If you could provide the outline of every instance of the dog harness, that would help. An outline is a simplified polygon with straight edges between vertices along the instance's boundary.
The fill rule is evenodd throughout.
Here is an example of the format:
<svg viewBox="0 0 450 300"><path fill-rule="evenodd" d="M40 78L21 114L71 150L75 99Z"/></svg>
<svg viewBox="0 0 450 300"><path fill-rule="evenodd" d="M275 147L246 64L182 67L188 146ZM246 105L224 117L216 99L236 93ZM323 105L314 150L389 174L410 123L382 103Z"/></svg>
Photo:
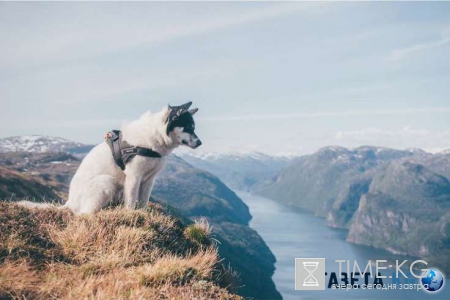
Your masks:
<svg viewBox="0 0 450 300"><path fill-rule="evenodd" d="M163 156L159 153L147 148L132 146L122 140L122 135L121 131L117 130L113 130L105 134L105 141L109 146L111 150L115 163L123 170L125 169L125 165L133 159L136 155L148 157L159 158Z"/></svg>

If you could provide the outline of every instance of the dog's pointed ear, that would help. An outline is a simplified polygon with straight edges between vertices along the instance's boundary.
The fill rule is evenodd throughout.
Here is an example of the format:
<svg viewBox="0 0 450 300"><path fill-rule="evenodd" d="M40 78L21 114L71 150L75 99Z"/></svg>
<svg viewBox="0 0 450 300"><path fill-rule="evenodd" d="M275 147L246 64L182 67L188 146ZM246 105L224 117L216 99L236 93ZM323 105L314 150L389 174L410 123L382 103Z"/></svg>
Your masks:
<svg viewBox="0 0 450 300"><path fill-rule="evenodd" d="M166 121L167 124L169 124L175 120L184 113L188 112L189 107L192 105L192 102L191 101L179 106L171 106L169 103L168 108L168 115ZM169 127L168 125L168 129L169 131ZM195 110L194 114L196 112Z"/></svg>
<svg viewBox="0 0 450 300"><path fill-rule="evenodd" d="M186 103L180 106L180 107L184 112L187 111L192 104L192 101L190 101Z"/></svg>
<svg viewBox="0 0 450 300"><path fill-rule="evenodd" d="M188 110L188 112L192 115L194 115L198 110L198 108L196 108Z"/></svg>
<svg viewBox="0 0 450 300"><path fill-rule="evenodd" d="M169 106L169 110L171 114L171 115L175 116L179 116L187 111L192 104L192 102L190 101L186 103L179 106L170 106L170 103Z"/></svg>

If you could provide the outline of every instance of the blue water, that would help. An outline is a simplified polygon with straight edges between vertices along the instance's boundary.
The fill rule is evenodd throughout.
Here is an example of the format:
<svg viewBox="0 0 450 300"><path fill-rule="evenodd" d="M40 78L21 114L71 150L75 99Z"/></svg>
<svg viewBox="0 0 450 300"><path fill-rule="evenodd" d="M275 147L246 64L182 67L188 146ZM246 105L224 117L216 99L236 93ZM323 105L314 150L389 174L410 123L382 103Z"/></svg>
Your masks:
<svg viewBox="0 0 450 300"><path fill-rule="evenodd" d="M295 291L294 264L296 258L326 258L326 273L336 272L338 275L338 267L334 260L356 260L361 268L364 269L368 261L380 260L384 259L389 261L383 265L391 264L395 265L395 260L402 261L406 259L411 262L417 258L394 255L386 251L345 242L346 230L329 228L323 219L316 217L311 213L284 206L266 198L251 195L244 192L236 192L249 207L253 218L249 225L258 232L277 258L276 269L273 279L278 289L285 299L450 299L449 288L444 285L439 291L434 293L412 290L400 290L397 283L397 290L351 290L325 289L325 291ZM418 283L418 279L412 277L407 271L409 266L401 268L409 278L409 282L402 278L401 283ZM393 269L380 273L386 276L392 275ZM383 283L390 284L392 279L386 278ZM369 283L373 283L373 279L369 279ZM328 274L326 281L330 280ZM358 283L363 284L360 279ZM422 269L424 266L419 264ZM450 280L447 276L446 281Z"/></svg>

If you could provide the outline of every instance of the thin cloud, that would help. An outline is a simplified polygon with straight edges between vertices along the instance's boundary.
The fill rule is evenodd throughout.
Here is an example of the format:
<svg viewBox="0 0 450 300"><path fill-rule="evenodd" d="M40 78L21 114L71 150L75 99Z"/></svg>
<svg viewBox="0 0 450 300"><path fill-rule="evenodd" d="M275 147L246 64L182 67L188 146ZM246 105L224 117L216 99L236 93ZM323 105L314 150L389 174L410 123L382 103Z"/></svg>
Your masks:
<svg viewBox="0 0 450 300"><path fill-rule="evenodd" d="M316 7L318 4L306 3L288 3L286 4L276 4L242 12L219 15L214 18L197 20L193 22L188 20L181 20L171 25L151 23L147 26L142 26L142 20L122 20L117 16L101 16L105 18L94 22L99 26L92 26L88 31L77 24L67 25L62 33L58 28L60 20L56 19L54 27L43 27L41 31L34 32L30 30L29 36L14 34L15 30L20 30L24 28L9 28L7 32L0 32L5 47L0 55L0 66L7 67L29 66L35 64L47 64L61 61L82 59L101 55L113 51L138 47L144 44L152 44L156 45L172 41L179 38L211 33L219 30L274 18L286 16ZM109 24L110 30L104 30L104 24Z"/></svg>
<svg viewBox="0 0 450 300"><path fill-rule="evenodd" d="M426 129L418 129L407 126L399 129L384 129L375 127L365 128L360 130L344 131L336 132L334 136L335 141L341 144L349 145L353 146L357 145L368 144L384 145L396 148L404 148L419 147L430 152L438 152L450 148L450 131L447 130L437 131Z"/></svg>
<svg viewBox="0 0 450 300"><path fill-rule="evenodd" d="M390 59L393 60L400 60L411 54L416 52L420 52L433 49L436 48L442 47L450 43L450 36L448 35L443 35L443 36L440 40L426 43L423 43L411 46L406 48L393 50L391 53Z"/></svg>
<svg viewBox="0 0 450 300"><path fill-rule="evenodd" d="M275 120L291 118L309 118L332 117L343 117L362 116L385 115L406 115L410 114L433 113L450 113L450 107L443 107L441 108L428 108L408 109L386 110L358 110L352 111L330 112L301 113L270 114L254 114L235 116L225 116L207 117L197 118L198 120L205 121L220 121L225 122L229 121L250 120Z"/></svg>

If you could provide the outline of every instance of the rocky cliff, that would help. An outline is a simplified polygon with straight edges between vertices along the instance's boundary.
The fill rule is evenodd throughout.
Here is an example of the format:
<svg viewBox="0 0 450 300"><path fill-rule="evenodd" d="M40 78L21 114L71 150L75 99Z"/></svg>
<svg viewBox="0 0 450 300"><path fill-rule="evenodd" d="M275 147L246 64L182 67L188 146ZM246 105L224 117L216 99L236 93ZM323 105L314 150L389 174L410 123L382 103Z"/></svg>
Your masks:
<svg viewBox="0 0 450 300"><path fill-rule="evenodd" d="M285 204L309 210L326 219L329 226L349 229L347 241L382 248L398 253L425 258L429 261L439 260L438 265L449 270L450 236L449 226L450 204L450 187L448 178L450 167L450 155L446 153L430 154L423 151L411 150L398 150L366 146L351 150L339 147L326 147L313 154L301 157L269 181L258 186L255 191Z"/></svg>

